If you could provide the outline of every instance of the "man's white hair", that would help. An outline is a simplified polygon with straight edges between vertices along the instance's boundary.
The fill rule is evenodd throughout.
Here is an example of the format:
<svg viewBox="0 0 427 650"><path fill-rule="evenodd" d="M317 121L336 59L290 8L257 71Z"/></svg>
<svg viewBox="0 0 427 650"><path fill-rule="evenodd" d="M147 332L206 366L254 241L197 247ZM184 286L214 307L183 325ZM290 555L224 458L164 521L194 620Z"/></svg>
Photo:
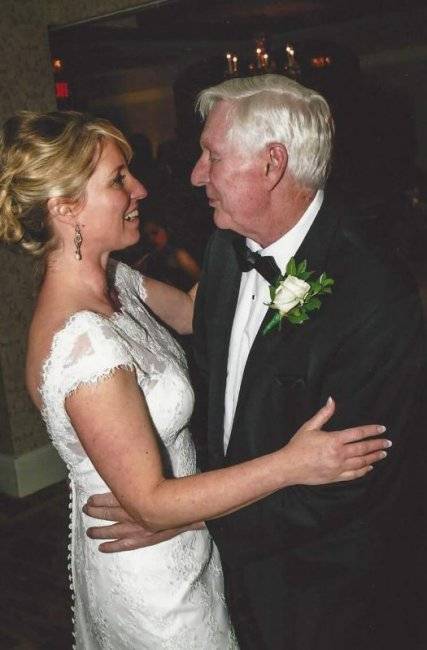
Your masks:
<svg viewBox="0 0 427 650"><path fill-rule="evenodd" d="M288 154L288 169L298 183L311 189L319 189L325 185L329 171L332 149L334 126L328 103L321 95L282 75L270 74L243 78L230 79L202 91L198 97L196 107L205 121L217 102L222 101L230 103L230 126L227 138L241 149L256 151L271 143L279 143L285 146Z"/></svg>

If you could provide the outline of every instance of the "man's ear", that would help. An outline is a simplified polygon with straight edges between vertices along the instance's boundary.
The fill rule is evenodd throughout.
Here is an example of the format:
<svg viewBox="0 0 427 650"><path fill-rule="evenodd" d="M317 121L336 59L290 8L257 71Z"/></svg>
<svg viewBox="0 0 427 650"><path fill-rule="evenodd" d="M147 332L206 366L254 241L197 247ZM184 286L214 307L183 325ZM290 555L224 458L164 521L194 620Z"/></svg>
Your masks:
<svg viewBox="0 0 427 650"><path fill-rule="evenodd" d="M50 217L64 224L73 225L75 221L75 217L72 210L73 204L70 200L65 199L62 197L51 197L47 202L47 206L48 212Z"/></svg>
<svg viewBox="0 0 427 650"><path fill-rule="evenodd" d="M270 189L274 189L283 177L286 171L288 160L288 156L286 148L282 143L271 143L267 145L267 160L265 172L266 179L268 182Z"/></svg>

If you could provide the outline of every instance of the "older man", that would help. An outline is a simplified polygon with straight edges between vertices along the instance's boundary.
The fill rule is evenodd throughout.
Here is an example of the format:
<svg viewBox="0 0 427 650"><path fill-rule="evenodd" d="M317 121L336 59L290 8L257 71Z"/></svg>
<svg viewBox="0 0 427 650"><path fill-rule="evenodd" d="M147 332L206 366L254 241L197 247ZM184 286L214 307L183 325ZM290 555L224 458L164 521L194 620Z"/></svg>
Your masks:
<svg viewBox="0 0 427 650"><path fill-rule="evenodd" d="M364 237L345 205L335 204L323 194L331 159L333 124L328 105L320 95L278 74L226 81L201 93L198 106L206 121L201 140L202 153L192 173L192 184L205 187L218 229L209 243L196 302L194 329L197 359L209 382L208 468L224 467L273 451L287 442L282 431L293 432L332 395L338 406L330 428L343 428L366 422L384 422L394 443L389 459L361 480L321 487L294 486L209 524L222 556L230 607L242 649L265 650L367 650L390 647L406 614L396 616L390 596L400 575L399 556L394 546L411 517L409 464L419 403L425 350L421 312L415 287L396 263ZM283 274L292 257L296 263L288 270L302 282L294 294L293 311L270 309L270 284L277 288L279 270ZM320 292L311 303L304 287L323 275L335 282L315 285ZM266 325L279 313L282 321L266 333Z"/></svg>

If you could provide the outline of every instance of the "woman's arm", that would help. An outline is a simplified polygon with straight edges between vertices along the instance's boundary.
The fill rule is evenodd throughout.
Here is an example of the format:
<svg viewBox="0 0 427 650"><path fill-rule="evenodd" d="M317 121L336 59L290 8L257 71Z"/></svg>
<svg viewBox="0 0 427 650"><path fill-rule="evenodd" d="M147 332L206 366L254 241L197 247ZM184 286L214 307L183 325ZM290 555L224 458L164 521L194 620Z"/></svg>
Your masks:
<svg viewBox="0 0 427 650"><path fill-rule="evenodd" d="M383 457L387 441L377 439L357 442L369 436L374 436L385 429L374 425L359 427L336 433L323 432L318 430L332 414L335 406L329 404L299 430L287 446L278 451L232 467L176 479L166 479L163 474L160 455L156 437L144 397L131 371L119 368L108 378L99 383L81 386L65 400L67 412L89 457L122 506L135 520L144 523L151 531L179 527L206 519L216 518L245 506L291 484L318 484L352 479L362 476L372 467L371 463Z"/></svg>
<svg viewBox="0 0 427 650"><path fill-rule="evenodd" d="M154 279L144 276L144 284L146 291L146 296L145 301L148 306L158 318L180 334L188 334L192 333L192 324L195 298L197 290L197 284L187 293L169 285Z"/></svg>

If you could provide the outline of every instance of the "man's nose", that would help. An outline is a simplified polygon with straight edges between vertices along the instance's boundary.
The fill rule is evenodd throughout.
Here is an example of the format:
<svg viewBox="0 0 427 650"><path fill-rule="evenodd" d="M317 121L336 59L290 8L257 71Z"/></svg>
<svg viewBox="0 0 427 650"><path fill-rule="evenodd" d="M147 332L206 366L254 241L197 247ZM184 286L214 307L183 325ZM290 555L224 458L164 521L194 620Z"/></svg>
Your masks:
<svg viewBox="0 0 427 650"><path fill-rule="evenodd" d="M191 174L191 183L195 186L205 186L209 179L209 172L207 163L203 159L203 155L201 155L195 165Z"/></svg>

